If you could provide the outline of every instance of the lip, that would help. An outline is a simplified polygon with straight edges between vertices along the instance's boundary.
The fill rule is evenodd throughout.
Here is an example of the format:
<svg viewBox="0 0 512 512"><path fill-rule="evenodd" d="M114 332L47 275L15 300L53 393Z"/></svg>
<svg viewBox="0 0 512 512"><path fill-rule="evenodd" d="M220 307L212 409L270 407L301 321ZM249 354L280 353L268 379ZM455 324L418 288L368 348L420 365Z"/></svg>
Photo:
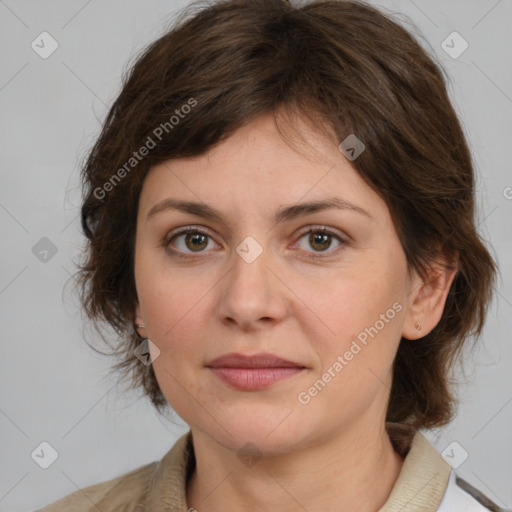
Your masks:
<svg viewBox="0 0 512 512"><path fill-rule="evenodd" d="M220 367L235 368L304 368L304 366L299 363L281 358L273 354L267 353L262 353L251 355L247 355L236 353L230 353L212 360L205 366L216 368Z"/></svg>
<svg viewBox="0 0 512 512"><path fill-rule="evenodd" d="M205 365L210 369L220 380L229 385L238 389L247 390L257 390L266 388L279 381L286 379L303 372L306 368L299 363L287 360L279 357L272 354L264 353L253 355L247 355L232 353L216 358Z"/></svg>

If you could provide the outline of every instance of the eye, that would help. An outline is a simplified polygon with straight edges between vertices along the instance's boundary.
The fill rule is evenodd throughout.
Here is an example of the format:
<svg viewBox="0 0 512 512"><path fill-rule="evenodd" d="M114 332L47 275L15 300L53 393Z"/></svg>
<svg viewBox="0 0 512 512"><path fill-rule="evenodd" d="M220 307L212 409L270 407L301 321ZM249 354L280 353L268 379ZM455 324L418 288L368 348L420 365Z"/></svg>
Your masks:
<svg viewBox="0 0 512 512"><path fill-rule="evenodd" d="M164 241L164 245L177 254L181 253L197 253L204 252L205 249L208 248L209 242L212 238L208 233L196 227L191 228L186 228L177 232L172 233L165 237ZM172 243L177 250L170 248Z"/></svg>
<svg viewBox="0 0 512 512"><path fill-rule="evenodd" d="M302 233L299 242L300 245L300 240L305 239L307 244L311 247L315 249L314 252L319 253L328 252L327 256L318 255L312 254L311 257L316 258L321 258L330 256L339 251L335 250L327 251L331 246L333 237L340 243L337 248L345 246L345 240L340 235L333 231L332 231L325 227L313 227Z"/></svg>
<svg viewBox="0 0 512 512"><path fill-rule="evenodd" d="M162 245L167 248L179 257L190 257L185 254L203 253L211 245L212 237L205 231L197 227L187 227L176 232L172 232L164 238ZM311 227L306 231L302 232L298 244L304 238L307 244L315 250L311 253L307 248L300 247L311 254L308 256L312 258L323 258L331 256L339 251L337 249L328 251L331 246L333 238L337 240L338 244L337 248L343 248L346 244L345 240L338 234L323 226ZM328 253L324 256L317 253Z"/></svg>

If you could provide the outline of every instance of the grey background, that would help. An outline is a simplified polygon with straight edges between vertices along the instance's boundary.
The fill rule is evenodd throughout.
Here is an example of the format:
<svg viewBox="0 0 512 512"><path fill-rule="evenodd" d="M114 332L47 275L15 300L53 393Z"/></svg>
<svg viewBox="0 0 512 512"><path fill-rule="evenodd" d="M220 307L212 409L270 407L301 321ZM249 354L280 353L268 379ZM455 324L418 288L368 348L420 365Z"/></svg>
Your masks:
<svg viewBox="0 0 512 512"><path fill-rule="evenodd" d="M111 360L94 353L83 340L94 338L84 327L68 281L82 243L78 215L80 199L78 165L97 134L108 107L119 90L121 73L135 52L160 35L177 10L188 2L155 0L66 1L0 0L0 103L1 157L0 222L2 237L0 256L0 301L2 341L0 415L0 511L31 511L85 486L115 477L133 468L160 458L188 428L178 417L160 418L137 393L124 392L107 372ZM512 327L512 186L509 139L512 134L511 0L373 1L377 5L405 15L399 17L411 29L421 31L450 76L450 93L463 122L477 167L480 229L492 243L502 270L482 341L469 359L458 394L461 401L457 417L448 427L426 434L441 453L453 442L455 458L469 454L457 472L502 506L512 507L512 345L509 338ZM30 456L43 440L48 442L58 451L58 459L45 471ZM60 46L51 56L43 60L30 46L42 31L48 31ZM469 48L455 60L440 45L455 30L469 43ZM41 252L49 248L48 238L58 252Z"/></svg>

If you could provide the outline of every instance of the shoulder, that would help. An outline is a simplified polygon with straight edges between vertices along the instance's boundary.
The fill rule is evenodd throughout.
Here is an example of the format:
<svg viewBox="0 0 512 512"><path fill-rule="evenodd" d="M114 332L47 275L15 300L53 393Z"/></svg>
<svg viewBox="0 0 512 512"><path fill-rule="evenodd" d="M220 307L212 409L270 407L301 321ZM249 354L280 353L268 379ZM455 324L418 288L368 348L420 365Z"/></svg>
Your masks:
<svg viewBox="0 0 512 512"><path fill-rule="evenodd" d="M195 463L191 432L190 430L177 440L171 448L161 459L139 467L113 479L80 489L35 512L143 512L160 510L171 502L176 504L175 509L182 510L186 508L186 484L188 473Z"/></svg>
<svg viewBox="0 0 512 512"><path fill-rule="evenodd" d="M435 510L439 512L512 512L495 504L483 493L458 476L454 469L421 432L404 425L387 423L388 432L396 452L404 458L402 469L388 499L379 512L389 512L400 510L411 512L418 512L426 510Z"/></svg>
<svg viewBox="0 0 512 512"><path fill-rule="evenodd" d="M80 489L35 512L83 512L96 511L108 512L122 508L123 512L142 512L145 498L150 489L153 475L159 462L153 462L128 472L116 478Z"/></svg>
<svg viewBox="0 0 512 512"><path fill-rule="evenodd" d="M455 512L459 511L468 512L512 512L497 505L493 502L485 495L480 491L461 478L452 469L442 502L437 512Z"/></svg>

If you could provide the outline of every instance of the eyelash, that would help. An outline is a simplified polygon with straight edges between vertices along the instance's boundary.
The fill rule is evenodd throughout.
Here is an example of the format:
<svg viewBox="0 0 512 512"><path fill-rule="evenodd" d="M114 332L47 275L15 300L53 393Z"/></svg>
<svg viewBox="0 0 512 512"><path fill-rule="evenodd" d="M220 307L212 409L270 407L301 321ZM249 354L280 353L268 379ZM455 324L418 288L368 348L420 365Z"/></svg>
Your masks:
<svg viewBox="0 0 512 512"><path fill-rule="evenodd" d="M300 232L298 240L299 241L306 235L314 233L319 233L332 236L340 242L340 246L334 250L318 251L307 256L312 259L324 259L335 255L346 246L347 241L337 233L324 226L313 226ZM172 232L165 236L162 242L162 246L165 248L169 248L170 243L181 235L192 234L202 234L212 239L211 235L206 231L199 227L193 226L188 226L180 230ZM174 249L168 249L173 252L173 256L190 259L196 257L185 255L181 251ZM329 254L327 256L319 255L325 252ZM201 251L196 254L199 254L204 251Z"/></svg>

